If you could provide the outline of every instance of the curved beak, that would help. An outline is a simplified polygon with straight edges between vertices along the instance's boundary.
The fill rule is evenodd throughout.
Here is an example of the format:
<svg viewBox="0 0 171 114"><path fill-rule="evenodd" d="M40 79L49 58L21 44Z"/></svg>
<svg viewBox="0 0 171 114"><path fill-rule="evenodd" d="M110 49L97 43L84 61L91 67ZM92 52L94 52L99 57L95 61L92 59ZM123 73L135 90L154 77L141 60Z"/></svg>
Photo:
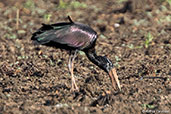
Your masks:
<svg viewBox="0 0 171 114"><path fill-rule="evenodd" d="M114 88L115 90L116 88L116 84L117 86L121 92L121 88L120 83L118 79L117 72L116 74L116 69L114 68L110 70L109 73L110 78L113 86Z"/></svg>

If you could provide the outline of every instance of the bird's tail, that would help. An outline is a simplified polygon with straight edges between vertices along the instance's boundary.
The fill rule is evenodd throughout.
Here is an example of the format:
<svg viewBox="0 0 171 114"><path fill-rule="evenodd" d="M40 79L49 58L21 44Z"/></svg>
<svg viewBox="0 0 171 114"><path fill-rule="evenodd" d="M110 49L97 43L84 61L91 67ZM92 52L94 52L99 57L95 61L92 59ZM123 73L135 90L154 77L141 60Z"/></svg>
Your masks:
<svg viewBox="0 0 171 114"><path fill-rule="evenodd" d="M56 34L57 36L56 32L62 30L63 30L70 26L74 23L70 17L69 15L68 18L70 22L65 22L48 25L46 24L42 24L42 27L40 28L34 33L33 34L31 38L32 41L33 39L34 44L45 44L49 42L54 38L57 37Z"/></svg>
<svg viewBox="0 0 171 114"><path fill-rule="evenodd" d="M40 28L34 33L33 34L31 38L31 39L34 43L35 44L39 44L42 38L43 39L44 39L43 35L44 36L43 34L52 29L53 29L51 25L42 24L42 27Z"/></svg>

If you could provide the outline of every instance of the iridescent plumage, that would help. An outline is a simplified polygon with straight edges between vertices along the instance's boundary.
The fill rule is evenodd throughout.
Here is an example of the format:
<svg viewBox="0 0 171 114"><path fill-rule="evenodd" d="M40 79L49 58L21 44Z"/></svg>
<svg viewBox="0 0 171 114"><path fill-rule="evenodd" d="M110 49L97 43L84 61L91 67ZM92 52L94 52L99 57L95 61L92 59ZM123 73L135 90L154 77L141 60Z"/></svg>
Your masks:
<svg viewBox="0 0 171 114"><path fill-rule="evenodd" d="M97 39L97 33L90 27L84 24L73 22L70 17L68 17L70 22L66 22L48 25L44 24L43 25L38 31L34 33L31 39L32 40L37 44L40 44L50 46L58 47L63 48L67 49L71 51L71 53L69 61L69 68L72 78L72 89L77 89L78 91L78 88L75 82L75 79L73 75L73 63L78 51L81 50L85 52L89 60L106 72L108 73L112 82L114 89L115 87L114 80L121 91L121 88L119 82L118 77L112 63L107 57L101 56L97 56L96 52L95 51L95 43Z"/></svg>
<svg viewBox="0 0 171 114"><path fill-rule="evenodd" d="M38 31L34 33L31 39L34 40L35 43L40 44L45 44L51 43L56 44L54 43L64 44L72 48L76 48L80 50L83 50L89 47L93 44L92 43L96 41L97 35L97 34L93 29L86 25L79 23L67 22L69 23L60 23L49 25L43 24L43 25Z"/></svg>

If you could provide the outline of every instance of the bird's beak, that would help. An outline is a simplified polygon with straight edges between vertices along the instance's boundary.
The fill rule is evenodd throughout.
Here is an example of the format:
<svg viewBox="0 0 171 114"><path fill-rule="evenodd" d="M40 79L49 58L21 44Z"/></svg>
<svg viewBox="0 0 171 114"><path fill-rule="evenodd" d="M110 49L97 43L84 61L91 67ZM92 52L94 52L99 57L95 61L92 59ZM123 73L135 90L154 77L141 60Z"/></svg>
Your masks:
<svg viewBox="0 0 171 114"><path fill-rule="evenodd" d="M121 92L121 88L120 83L118 79L117 72L116 74L116 69L114 68L110 70L109 73L110 78L112 82L112 84L115 90L116 88L116 83L117 85L117 86Z"/></svg>

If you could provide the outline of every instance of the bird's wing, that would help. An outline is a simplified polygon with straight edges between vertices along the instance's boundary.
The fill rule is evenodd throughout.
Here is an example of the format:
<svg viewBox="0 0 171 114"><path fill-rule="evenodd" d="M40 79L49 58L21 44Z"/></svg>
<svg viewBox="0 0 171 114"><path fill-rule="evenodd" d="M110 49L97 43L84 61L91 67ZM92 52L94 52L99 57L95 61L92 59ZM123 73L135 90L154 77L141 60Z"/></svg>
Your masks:
<svg viewBox="0 0 171 114"><path fill-rule="evenodd" d="M32 40L39 44L44 44L48 43L54 39L55 38L56 38L55 32L58 31L64 31L64 29L67 30L70 25L71 27L71 23L57 23L59 24L54 24L50 25L42 24L42 27L39 29L34 33L33 34L31 40Z"/></svg>
<svg viewBox="0 0 171 114"><path fill-rule="evenodd" d="M82 49L88 46L91 42L91 37L94 37L88 34L88 33L84 31L80 31L79 29L77 30L72 30L72 26L71 29L68 31L63 30L65 31L58 31L55 33L57 37L53 39L53 41L58 43L65 44L71 47L79 48L83 48Z"/></svg>
<svg viewBox="0 0 171 114"><path fill-rule="evenodd" d="M78 48L82 48L82 49L89 45L94 39L92 39L96 37L92 36L97 34L93 34L87 31L83 30L72 24L55 24L50 26L44 25L43 24L44 28L45 29L40 29L41 33L37 32L37 35L35 32L35 35L33 34L36 38L35 38L37 42L41 44L45 44L50 42L54 42L62 44L65 44L71 47Z"/></svg>

